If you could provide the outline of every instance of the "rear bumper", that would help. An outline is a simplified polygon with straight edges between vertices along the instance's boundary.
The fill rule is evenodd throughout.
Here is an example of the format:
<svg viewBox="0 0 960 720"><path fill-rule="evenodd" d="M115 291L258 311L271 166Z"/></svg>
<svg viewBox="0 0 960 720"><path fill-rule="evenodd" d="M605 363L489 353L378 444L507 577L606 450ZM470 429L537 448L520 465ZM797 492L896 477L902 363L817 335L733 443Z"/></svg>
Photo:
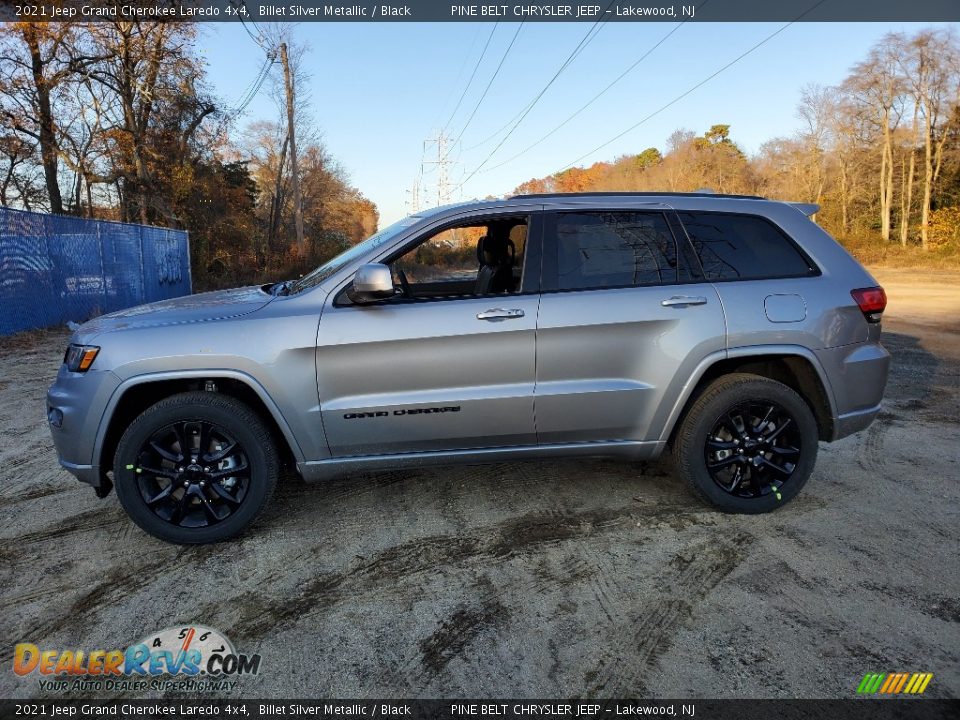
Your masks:
<svg viewBox="0 0 960 720"><path fill-rule="evenodd" d="M867 428L875 420L881 409L880 404L874 407L845 414L834 419L834 430L832 440L837 440L855 433Z"/></svg>
<svg viewBox="0 0 960 720"><path fill-rule="evenodd" d="M887 381L891 359L889 352L878 342L869 342L817 351L817 355L829 380L834 397L835 405L834 427L832 439L837 440L864 429L870 425L879 413Z"/></svg>

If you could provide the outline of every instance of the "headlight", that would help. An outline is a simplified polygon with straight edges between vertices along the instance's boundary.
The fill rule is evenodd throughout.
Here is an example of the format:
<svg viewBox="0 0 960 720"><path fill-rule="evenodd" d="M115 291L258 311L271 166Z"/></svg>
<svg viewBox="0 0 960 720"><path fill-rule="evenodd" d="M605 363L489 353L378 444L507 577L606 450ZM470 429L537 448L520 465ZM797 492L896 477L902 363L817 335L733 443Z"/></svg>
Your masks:
<svg viewBox="0 0 960 720"><path fill-rule="evenodd" d="M96 346L89 346L70 344L67 349L64 358L64 362L70 372L86 372L95 360L100 348Z"/></svg>

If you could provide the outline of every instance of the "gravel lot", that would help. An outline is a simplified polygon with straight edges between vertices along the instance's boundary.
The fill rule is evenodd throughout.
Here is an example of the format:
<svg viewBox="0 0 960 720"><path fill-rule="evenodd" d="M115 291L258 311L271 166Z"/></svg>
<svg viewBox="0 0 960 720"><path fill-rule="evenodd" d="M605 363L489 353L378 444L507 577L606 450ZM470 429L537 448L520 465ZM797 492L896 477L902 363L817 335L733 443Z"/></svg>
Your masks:
<svg viewBox="0 0 960 720"><path fill-rule="evenodd" d="M884 412L869 431L822 448L818 468L800 497L778 513L756 517L722 515L708 510L686 492L667 461L641 467L600 460L532 463L363 475L322 485L285 482L265 520L244 538L228 545L182 549L151 539L127 520L114 495L102 501L58 467L46 426L42 401L62 356L67 333L49 330L4 339L0 353L0 697L40 697L36 676L20 679L10 669L14 642L28 641L47 648L121 648L155 630L194 621L223 630L241 652L262 654L262 673L243 680L235 696L432 697L851 697L865 672L933 671L927 697L960 697L960 493L957 464L960 447L960 275L914 280L916 273L877 273L891 297L884 338L895 359Z"/></svg>

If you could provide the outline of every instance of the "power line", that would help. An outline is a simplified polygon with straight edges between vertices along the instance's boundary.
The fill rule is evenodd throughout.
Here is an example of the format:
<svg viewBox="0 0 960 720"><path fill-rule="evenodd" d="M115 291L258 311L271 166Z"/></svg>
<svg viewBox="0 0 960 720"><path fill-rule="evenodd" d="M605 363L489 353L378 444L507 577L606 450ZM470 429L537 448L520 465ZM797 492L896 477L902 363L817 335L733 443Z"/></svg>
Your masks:
<svg viewBox="0 0 960 720"><path fill-rule="evenodd" d="M268 48L264 47L262 37L263 39L263 34L255 21L251 19L250 21L254 26L257 31L256 35L253 34L247 24L242 15L237 15L243 28L253 41L257 45L266 52L270 52ZM245 8L245 2L243 4Z"/></svg>
<svg viewBox="0 0 960 720"><path fill-rule="evenodd" d="M522 28L524 23L520 22L514 35L503 54L497 67L476 104L474 108L460 132L455 139L448 150L448 154L457 145L479 109L489 90L498 75L518 36Z"/></svg>
<svg viewBox="0 0 960 720"><path fill-rule="evenodd" d="M479 165L467 175L466 179L456 186L453 191L457 190L467 183L493 156L513 133L535 106L560 75L599 33L599 26L607 21L603 19L595 22L594 24L553 76L535 97L509 131ZM612 0L607 9L611 8L617 0Z"/></svg>
<svg viewBox="0 0 960 720"><path fill-rule="evenodd" d="M241 25L251 39L266 55L266 60L257 75L241 96L234 110L237 115L243 112L256 96L269 75L270 68L276 61L276 50L265 45L263 39L264 35L255 20L251 19L250 22L256 30L256 35L251 31L242 14L238 14ZM246 8L246 0L240 0L240 6Z"/></svg>
<svg viewBox="0 0 960 720"><path fill-rule="evenodd" d="M536 103L536 98L525 105L511 118L498 129L485 139L467 148L464 148L464 152L469 152L485 145L492 140L509 127L522 115ZM578 46L574 48L573 55L568 60L575 59L593 40L592 36L583 47ZM588 36L593 30L592 28L587 34ZM595 37L597 33L593 33Z"/></svg>
<svg viewBox="0 0 960 720"><path fill-rule="evenodd" d="M444 125L442 131L446 131L456 114L462 102L474 79L481 63L488 49L493 36L500 22L496 22L488 37L480 56L477 61L468 81L453 111L447 121Z"/></svg>
<svg viewBox="0 0 960 720"><path fill-rule="evenodd" d="M500 168L525 154L545 141L569 123L630 73L684 25L690 20L684 20L678 24L602 90L559 124L535 142L516 154L494 166L486 169L484 173ZM702 9L710 0L705 0L697 9Z"/></svg>
<svg viewBox="0 0 960 720"><path fill-rule="evenodd" d="M743 59L807 15L828 0L820 0L798 16L775 31L731 61L672 100L651 113L620 133L560 168L557 173L561 172L573 166L585 158L606 147L689 95L726 70Z"/></svg>
<svg viewBox="0 0 960 720"><path fill-rule="evenodd" d="M443 103L438 109L433 122L430 126L437 126L444 110L449 102L452 98L454 93L454 88L458 85L466 67L469 59L473 52L475 46L480 35L479 28L474 34L467 52L464 57L459 68L454 81L451 86Z"/></svg>
<svg viewBox="0 0 960 720"><path fill-rule="evenodd" d="M257 75L245 91L241 98L234 109L235 114L241 114L256 96L269 75L269 69L275 61L273 55L268 55L263 65Z"/></svg>

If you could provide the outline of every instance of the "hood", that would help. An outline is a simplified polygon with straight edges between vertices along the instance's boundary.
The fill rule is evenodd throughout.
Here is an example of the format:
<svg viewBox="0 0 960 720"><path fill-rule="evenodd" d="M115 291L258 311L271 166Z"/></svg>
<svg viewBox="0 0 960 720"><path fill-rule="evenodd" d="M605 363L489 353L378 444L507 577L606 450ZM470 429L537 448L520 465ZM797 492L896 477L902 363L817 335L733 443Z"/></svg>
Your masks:
<svg viewBox="0 0 960 720"><path fill-rule="evenodd" d="M89 321L79 328L78 334L88 339L103 333L124 329L199 322L232 318L248 314L263 307L276 298L263 290L261 286L253 286L180 297L138 306L106 314Z"/></svg>

